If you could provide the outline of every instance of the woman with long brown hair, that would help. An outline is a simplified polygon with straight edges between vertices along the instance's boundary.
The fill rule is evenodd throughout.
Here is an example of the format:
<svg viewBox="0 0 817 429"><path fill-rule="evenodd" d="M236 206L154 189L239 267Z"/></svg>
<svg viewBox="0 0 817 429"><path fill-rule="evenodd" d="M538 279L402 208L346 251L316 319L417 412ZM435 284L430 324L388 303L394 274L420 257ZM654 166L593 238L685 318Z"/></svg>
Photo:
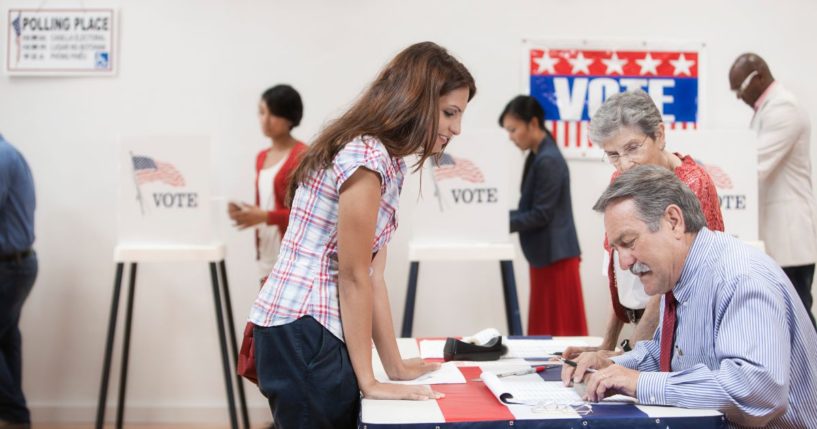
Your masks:
<svg viewBox="0 0 817 429"><path fill-rule="evenodd" d="M290 189L291 217L276 265L257 298L250 314L258 383L262 392L268 398L277 428L318 427L355 428L359 410L360 392L368 399L434 399L443 396L426 386L379 383L374 377L372 366L372 341L391 380L412 380L440 366L418 360L402 360L398 352L384 278L387 244L397 225L397 205L406 167L403 156L418 155L417 170L430 156L441 153L453 136L459 134L462 114L476 90L473 78L465 67L437 44L426 42L412 45L398 54L347 112L324 129L304 155L298 168L294 171Z"/></svg>

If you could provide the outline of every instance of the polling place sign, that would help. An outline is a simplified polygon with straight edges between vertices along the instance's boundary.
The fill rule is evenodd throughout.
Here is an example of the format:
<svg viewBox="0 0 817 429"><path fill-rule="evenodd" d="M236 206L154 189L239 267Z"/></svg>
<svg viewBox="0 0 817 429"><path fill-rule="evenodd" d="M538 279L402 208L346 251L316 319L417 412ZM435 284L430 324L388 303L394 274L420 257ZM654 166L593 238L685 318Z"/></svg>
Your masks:
<svg viewBox="0 0 817 429"><path fill-rule="evenodd" d="M599 159L603 152L589 140L587 127L593 115L609 96L620 92L642 90L648 93L658 108L668 129L697 129L700 121L700 81L703 44L697 43L608 42L610 41L524 41L523 55L524 85L529 94L538 100L544 109L546 124L560 145L566 158L579 159Z"/></svg>
<svg viewBox="0 0 817 429"><path fill-rule="evenodd" d="M51 9L47 8L31 9L19 9L9 8L3 21L6 30L5 69L8 75L38 76L68 76L115 75L118 51L116 47L117 33L116 9Z"/></svg>

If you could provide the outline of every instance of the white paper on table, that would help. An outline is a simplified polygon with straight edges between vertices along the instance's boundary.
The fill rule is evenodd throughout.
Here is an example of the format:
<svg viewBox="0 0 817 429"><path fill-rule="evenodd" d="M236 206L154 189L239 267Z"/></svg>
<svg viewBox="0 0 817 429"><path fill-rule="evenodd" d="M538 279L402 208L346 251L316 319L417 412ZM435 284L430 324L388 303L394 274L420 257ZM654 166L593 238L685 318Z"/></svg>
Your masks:
<svg viewBox="0 0 817 429"><path fill-rule="evenodd" d="M441 365L440 369L426 374L413 380L401 381L395 381L382 376L385 374L375 374L375 377L378 381L396 384L413 385L457 384L465 384L466 380L459 368L451 362L446 362Z"/></svg>
<svg viewBox="0 0 817 429"><path fill-rule="evenodd" d="M514 339L505 341L509 350L507 356L517 358L537 358L553 356L554 352L563 352L568 346L587 346L587 342L580 340L557 340L553 339L549 340L533 339Z"/></svg>
<svg viewBox="0 0 817 429"><path fill-rule="evenodd" d="M480 376L484 383L499 401L505 404L512 402L534 405L540 402L549 401L558 404L570 405L583 402L579 396L573 388L565 387L560 381L548 382L544 381L536 374L498 378L493 372L483 372Z"/></svg>
<svg viewBox="0 0 817 429"><path fill-rule="evenodd" d="M437 358L442 359L444 356L444 347L446 340L422 340L419 342L420 346L420 357L424 359L430 359Z"/></svg>

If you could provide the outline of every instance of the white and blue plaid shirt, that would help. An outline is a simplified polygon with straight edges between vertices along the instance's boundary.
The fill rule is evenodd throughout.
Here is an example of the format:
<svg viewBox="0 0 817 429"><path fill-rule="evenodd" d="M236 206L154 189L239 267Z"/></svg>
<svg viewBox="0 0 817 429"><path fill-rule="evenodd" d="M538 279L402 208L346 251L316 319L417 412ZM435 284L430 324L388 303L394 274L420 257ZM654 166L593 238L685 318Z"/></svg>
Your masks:
<svg viewBox="0 0 817 429"><path fill-rule="evenodd" d="M652 341L640 341L633 351L612 359L620 365L641 371L637 386L637 398L644 405L669 405L690 408L716 408L725 413L730 427L761 426L772 428L817 428L817 334L799 297L785 274L770 257L726 234L704 228L698 233L686 258L679 281L672 290L676 300L676 330L670 372L659 372L661 322ZM662 318L664 301L661 297Z"/></svg>
<svg viewBox="0 0 817 429"><path fill-rule="evenodd" d="M257 297L251 310L249 321L258 326L275 326L289 323L307 315L311 316L342 341L344 337L340 316L338 290L338 278L337 229L339 192L342 184L360 167L377 172L381 181L381 198L372 250L373 254L386 245L397 226L397 214L400 194L406 167L402 158L392 158L382 143L376 138L365 136L355 139L344 146L335 157L331 167L313 173L296 191L292 205L288 228L282 242L279 256L276 264Z"/></svg>

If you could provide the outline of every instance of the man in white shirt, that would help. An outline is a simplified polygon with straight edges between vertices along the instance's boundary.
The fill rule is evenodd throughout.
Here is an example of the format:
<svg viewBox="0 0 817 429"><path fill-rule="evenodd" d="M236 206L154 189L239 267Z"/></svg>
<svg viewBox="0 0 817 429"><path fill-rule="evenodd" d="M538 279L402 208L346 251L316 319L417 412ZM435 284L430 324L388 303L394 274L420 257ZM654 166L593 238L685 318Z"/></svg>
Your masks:
<svg viewBox="0 0 817 429"><path fill-rule="evenodd" d="M812 190L810 147L810 122L808 116L795 97L774 79L765 61L755 53L745 53L736 59L729 72L730 87L737 97L755 110L751 125L758 135L759 223L759 233L768 253L782 268L794 286L807 310L813 325L815 320L811 311L812 303L811 290L817 256L817 211Z"/></svg>

